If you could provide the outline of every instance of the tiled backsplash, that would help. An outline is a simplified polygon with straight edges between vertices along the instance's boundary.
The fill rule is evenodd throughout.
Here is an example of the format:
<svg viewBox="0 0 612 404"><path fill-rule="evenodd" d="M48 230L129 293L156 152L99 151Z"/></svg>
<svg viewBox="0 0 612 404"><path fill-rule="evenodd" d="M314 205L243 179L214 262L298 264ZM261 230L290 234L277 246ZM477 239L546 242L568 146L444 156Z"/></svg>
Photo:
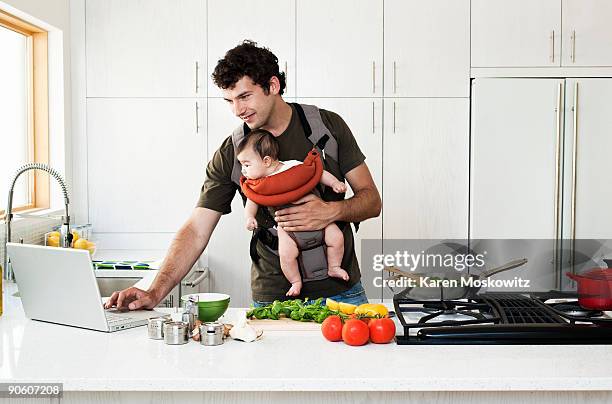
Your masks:
<svg viewBox="0 0 612 404"><path fill-rule="evenodd" d="M53 227L61 224L61 219L55 218L42 217L40 218L17 218L12 220L11 227L11 240L14 242L19 242L22 238L24 243L29 244L33 244L44 245L44 234L50 231ZM5 224L3 220L0 224L0 246L4 246L5 240ZM0 248L0 264L4 262L4 253L3 248Z"/></svg>

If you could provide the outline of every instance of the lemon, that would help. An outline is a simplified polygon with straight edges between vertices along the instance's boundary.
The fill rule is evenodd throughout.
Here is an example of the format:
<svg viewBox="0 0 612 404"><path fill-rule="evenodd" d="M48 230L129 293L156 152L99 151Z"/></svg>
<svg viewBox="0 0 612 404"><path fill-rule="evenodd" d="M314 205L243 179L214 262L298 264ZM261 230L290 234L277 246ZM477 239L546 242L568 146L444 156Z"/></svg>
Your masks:
<svg viewBox="0 0 612 404"><path fill-rule="evenodd" d="M326 305L329 309L337 311L338 309L338 302L335 301L329 298L327 298L326 301Z"/></svg>
<svg viewBox="0 0 612 404"><path fill-rule="evenodd" d="M355 311L357 307L357 306L352 304L340 302L338 305L339 310L343 313L346 314L353 314Z"/></svg>
<svg viewBox="0 0 612 404"><path fill-rule="evenodd" d="M73 248L78 249L87 249L89 248L89 244L88 240L81 238L74 242L73 247Z"/></svg>
<svg viewBox="0 0 612 404"><path fill-rule="evenodd" d="M354 314L359 314L369 316L377 316L384 317L388 316L388 310L385 306L381 304L377 304L367 303L368 304L363 304L357 307Z"/></svg>
<svg viewBox="0 0 612 404"><path fill-rule="evenodd" d="M47 237L55 237L59 238L61 235L59 231L53 231L49 233L48 232Z"/></svg>
<svg viewBox="0 0 612 404"><path fill-rule="evenodd" d="M74 230L71 232L73 236L73 240L71 241L75 242L76 241L80 238L79 233L75 230Z"/></svg>
<svg viewBox="0 0 612 404"><path fill-rule="evenodd" d="M59 247L59 236L48 236L46 241L46 245L48 246L55 247Z"/></svg>

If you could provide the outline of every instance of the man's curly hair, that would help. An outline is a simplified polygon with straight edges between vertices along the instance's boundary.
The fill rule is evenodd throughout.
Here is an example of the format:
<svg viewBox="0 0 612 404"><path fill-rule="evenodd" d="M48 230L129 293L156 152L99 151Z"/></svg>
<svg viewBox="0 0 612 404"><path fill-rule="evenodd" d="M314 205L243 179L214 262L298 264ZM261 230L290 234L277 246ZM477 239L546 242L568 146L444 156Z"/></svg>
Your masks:
<svg viewBox="0 0 612 404"><path fill-rule="evenodd" d="M286 78L284 72L280 72L278 64L278 58L267 48L257 46L257 42L246 40L226 53L223 59L219 60L212 75L212 79L217 86L222 89L232 88L242 77L247 76L251 78L255 84L260 85L263 89L265 94L269 94L269 82L272 77L276 76L280 83L280 89L279 93L282 95L286 86Z"/></svg>

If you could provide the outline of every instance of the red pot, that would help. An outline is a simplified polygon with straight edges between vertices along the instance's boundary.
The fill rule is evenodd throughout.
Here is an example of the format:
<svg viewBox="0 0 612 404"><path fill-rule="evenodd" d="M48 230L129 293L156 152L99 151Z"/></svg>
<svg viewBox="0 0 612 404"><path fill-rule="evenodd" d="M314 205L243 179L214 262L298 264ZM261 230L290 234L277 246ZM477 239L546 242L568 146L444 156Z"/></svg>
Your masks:
<svg viewBox="0 0 612 404"><path fill-rule="evenodd" d="M598 310L612 310L612 269L594 268L580 275L567 272L567 276L577 282L577 289L579 297L578 303L584 308Z"/></svg>

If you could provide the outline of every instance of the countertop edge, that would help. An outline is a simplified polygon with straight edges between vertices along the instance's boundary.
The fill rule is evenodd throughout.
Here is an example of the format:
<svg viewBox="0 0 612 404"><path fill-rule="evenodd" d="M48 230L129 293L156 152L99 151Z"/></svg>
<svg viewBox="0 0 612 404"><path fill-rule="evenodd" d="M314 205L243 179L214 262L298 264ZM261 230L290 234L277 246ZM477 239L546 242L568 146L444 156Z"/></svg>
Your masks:
<svg viewBox="0 0 612 404"><path fill-rule="evenodd" d="M592 378L582 381L575 378L513 379L438 379L432 380L410 379L378 379L374 378L330 379L275 379L275 385L271 387L269 379L251 379L247 381L236 379L199 379L159 380L125 379L120 381L107 379L45 380L24 379L14 380L2 380L6 383L64 383L64 392L97 391L170 391L183 392L216 391L333 391L351 392L360 391L418 392L487 391L534 391L538 392L557 391L612 391L612 378Z"/></svg>

